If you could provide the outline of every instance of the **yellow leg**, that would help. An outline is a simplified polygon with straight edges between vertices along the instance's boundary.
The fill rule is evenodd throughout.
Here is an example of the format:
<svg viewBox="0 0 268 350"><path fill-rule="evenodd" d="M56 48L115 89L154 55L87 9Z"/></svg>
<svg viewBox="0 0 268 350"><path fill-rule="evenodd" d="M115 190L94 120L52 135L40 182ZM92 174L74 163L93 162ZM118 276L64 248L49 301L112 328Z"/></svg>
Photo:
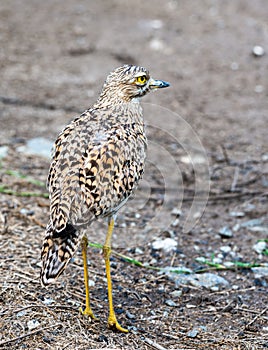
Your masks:
<svg viewBox="0 0 268 350"><path fill-rule="evenodd" d="M116 318L113 305L112 292L112 284L110 270L110 265L111 243L111 239L113 231L114 225L114 218L110 218L108 226L108 230L105 243L103 247L103 250L106 268L107 283L108 289L109 312L108 322L108 326L112 328L114 328L122 332L128 332L128 330L122 327L121 327Z"/></svg>
<svg viewBox="0 0 268 350"><path fill-rule="evenodd" d="M90 306L89 286L88 283L88 272L87 257L87 253L88 241L85 235L82 239L82 253L84 269L84 280L85 284L86 302L86 307L84 310L81 308L80 307L80 312L84 315L88 316L93 319L96 319Z"/></svg>

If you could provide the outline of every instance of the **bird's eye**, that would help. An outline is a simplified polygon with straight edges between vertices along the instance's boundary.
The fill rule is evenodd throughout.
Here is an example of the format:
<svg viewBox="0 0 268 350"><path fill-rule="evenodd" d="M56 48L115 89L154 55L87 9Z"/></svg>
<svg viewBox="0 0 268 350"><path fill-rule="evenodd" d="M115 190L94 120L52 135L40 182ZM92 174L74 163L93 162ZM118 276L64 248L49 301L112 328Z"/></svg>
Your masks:
<svg viewBox="0 0 268 350"><path fill-rule="evenodd" d="M141 84L145 84L146 80L147 80L145 75L143 75L136 78L136 83Z"/></svg>

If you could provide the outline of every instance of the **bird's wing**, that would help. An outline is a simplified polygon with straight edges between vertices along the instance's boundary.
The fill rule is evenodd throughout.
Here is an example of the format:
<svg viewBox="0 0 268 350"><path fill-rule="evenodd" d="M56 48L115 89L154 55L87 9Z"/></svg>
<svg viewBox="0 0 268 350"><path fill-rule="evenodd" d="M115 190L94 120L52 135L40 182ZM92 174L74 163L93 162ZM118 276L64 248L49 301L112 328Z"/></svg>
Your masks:
<svg viewBox="0 0 268 350"><path fill-rule="evenodd" d="M113 124L100 122L96 112L92 118L82 116L67 126L59 136L55 144L54 154L48 178L48 186L51 199L51 221L54 229L58 231L64 229L70 217L73 224L82 225L87 223L97 216L106 215L116 210L120 205L130 194L142 175L143 171L145 156L143 133L136 130L134 123L131 128L123 123Z"/></svg>

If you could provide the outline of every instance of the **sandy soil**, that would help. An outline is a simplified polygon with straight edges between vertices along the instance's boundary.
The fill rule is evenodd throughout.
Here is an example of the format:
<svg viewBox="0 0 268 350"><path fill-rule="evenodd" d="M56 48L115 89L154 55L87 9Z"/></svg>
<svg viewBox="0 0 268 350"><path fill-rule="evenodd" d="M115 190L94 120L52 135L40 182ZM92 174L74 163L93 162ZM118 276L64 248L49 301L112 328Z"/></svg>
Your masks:
<svg viewBox="0 0 268 350"><path fill-rule="evenodd" d="M267 239L268 147L267 141L268 89L268 28L267 23L268 3L264 0L153 1L57 1L12 0L0 2L0 63L1 77L0 100L0 146L8 146L8 155L1 161L0 182L13 193L0 195L1 248L0 253L0 306L1 348L10 349L263 349L268 347L267 278L257 275L249 268L218 269L197 262L196 258L202 256L211 261L220 256L223 261L246 263L262 266L267 262L267 255L258 253L251 248L261 239ZM41 242L48 216L49 202L45 196L18 196L22 192L45 193L45 188L28 178L45 182L50 160L20 153L18 148L31 138L44 137L53 140L69 120L89 107L96 99L106 76L112 69L126 63L147 66L153 77L171 82L170 88L144 98L144 107L150 145L145 178L129 205L122 210L118 218L113 244L115 252L159 268L185 266L195 271L207 268L227 280L229 285L218 290L209 290L189 285L178 286L166 276L154 270L129 264L115 254L112 259L115 305L120 322L131 330L128 334L119 334L107 329L106 322L108 312L104 265L100 249L90 248L89 253L91 278L95 285L92 289L92 306L100 322L91 322L80 315L78 309L84 302L84 292L81 253L77 253L74 260L59 281L48 289L41 288L39 280ZM91 242L104 243L106 222L98 222L88 229ZM177 250L170 252L152 249L152 242L167 237L177 240ZM218 235L219 230L227 226L234 234L228 239ZM257 44L265 49L264 55L257 57L251 52ZM254 230L244 223L252 219L260 219ZM178 209L182 212L177 221L174 213ZM221 249L227 246L231 248L229 254ZM19 171L25 179L9 171Z"/></svg>

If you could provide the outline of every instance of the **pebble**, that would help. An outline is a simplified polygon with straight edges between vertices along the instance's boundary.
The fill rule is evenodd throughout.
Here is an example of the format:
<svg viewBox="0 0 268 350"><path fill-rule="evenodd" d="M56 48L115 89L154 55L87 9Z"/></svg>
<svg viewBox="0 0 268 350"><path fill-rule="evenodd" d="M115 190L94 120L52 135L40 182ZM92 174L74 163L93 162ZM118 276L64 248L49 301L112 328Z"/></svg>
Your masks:
<svg viewBox="0 0 268 350"><path fill-rule="evenodd" d="M239 286L237 285L232 285L232 289L234 290L238 290L239 288Z"/></svg>
<svg viewBox="0 0 268 350"><path fill-rule="evenodd" d="M21 317L25 315L27 313L25 312L27 311L23 310L17 313L18 318L19 317Z"/></svg>
<svg viewBox="0 0 268 350"><path fill-rule="evenodd" d="M238 224L235 224L232 228L233 231L236 232L240 229L240 224L236 223Z"/></svg>
<svg viewBox="0 0 268 350"><path fill-rule="evenodd" d="M258 45L257 45L253 47L252 52L255 57L259 57L263 56L265 52L263 47Z"/></svg>
<svg viewBox="0 0 268 350"><path fill-rule="evenodd" d="M149 24L151 28L156 29L161 29L163 27L163 23L162 20L156 19L149 21Z"/></svg>
<svg viewBox="0 0 268 350"><path fill-rule="evenodd" d="M52 298L47 297L46 296L42 302L46 305L49 305L55 302Z"/></svg>
<svg viewBox="0 0 268 350"><path fill-rule="evenodd" d="M230 252L231 251L231 247L229 246L222 246L221 248L220 246L220 251L221 251L226 254Z"/></svg>
<svg viewBox="0 0 268 350"><path fill-rule="evenodd" d="M231 268L234 267L234 263L230 261L227 261L222 264L227 268Z"/></svg>
<svg viewBox="0 0 268 350"><path fill-rule="evenodd" d="M235 217L244 217L245 215L245 213L241 211L241 212L232 211L231 213L230 211L230 216Z"/></svg>
<svg viewBox="0 0 268 350"><path fill-rule="evenodd" d="M172 273L167 273L168 277L173 281L174 281L176 286L185 285L190 285L198 287L202 287L213 290L216 288L218 290L223 287L225 287L229 285L228 281L222 277L215 274L209 273L198 274L186 275L180 275Z"/></svg>
<svg viewBox="0 0 268 350"><path fill-rule="evenodd" d="M191 164L195 165L200 164L205 164L207 161L206 157L201 154L194 154L196 155L191 155L181 156L180 161L186 164Z"/></svg>
<svg viewBox="0 0 268 350"><path fill-rule="evenodd" d="M95 285L95 284L94 280L90 279L88 281L88 286L90 287L94 287Z"/></svg>
<svg viewBox="0 0 268 350"><path fill-rule="evenodd" d="M266 226L267 227L263 226L255 226L247 228L251 231L256 232L261 232L265 234L268 234L268 227Z"/></svg>
<svg viewBox="0 0 268 350"><path fill-rule="evenodd" d="M216 257L213 259L213 263L218 264L222 264L222 258L218 257Z"/></svg>
<svg viewBox="0 0 268 350"><path fill-rule="evenodd" d="M138 247L136 247L135 250L135 254L141 255L145 252L143 250Z"/></svg>
<svg viewBox="0 0 268 350"><path fill-rule="evenodd" d="M22 153L29 155L37 155L42 156L46 158L50 158L51 156L51 151L53 146L53 142L45 138L41 137L39 137L28 140L25 145L18 147L17 150Z"/></svg>
<svg viewBox="0 0 268 350"><path fill-rule="evenodd" d="M219 231L220 236L224 238L229 238L233 237L233 233L231 229L229 227L225 226L226 227L221 228Z"/></svg>
<svg viewBox="0 0 268 350"><path fill-rule="evenodd" d="M131 313L128 311L126 311L126 317L129 319L135 319L135 315Z"/></svg>
<svg viewBox="0 0 268 350"><path fill-rule="evenodd" d="M150 48L155 51L160 51L164 49L164 45L163 41L157 38L155 38L151 40L150 44Z"/></svg>
<svg viewBox="0 0 268 350"><path fill-rule="evenodd" d="M196 328L194 328L188 332L187 335L187 336L191 338L195 338L199 333L199 330Z"/></svg>
<svg viewBox="0 0 268 350"><path fill-rule="evenodd" d="M179 218L177 218L172 222L171 226L172 224L172 227L174 227L178 226L180 222Z"/></svg>
<svg viewBox="0 0 268 350"><path fill-rule="evenodd" d="M182 294L182 290L175 290L169 294L174 298L180 298Z"/></svg>
<svg viewBox="0 0 268 350"><path fill-rule="evenodd" d="M0 159L2 159L6 157L8 152L8 147L6 146L1 146L0 149Z"/></svg>
<svg viewBox="0 0 268 350"><path fill-rule="evenodd" d="M268 154L263 154L261 158L263 162L268 162ZM0 149L1 149L1 148L0 147Z"/></svg>
<svg viewBox="0 0 268 350"><path fill-rule="evenodd" d="M253 250L259 254L260 254L265 250L267 246L266 242L262 241L261 241L257 242L257 243L253 245Z"/></svg>
<svg viewBox="0 0 268 350"><path fill-rule="evenodd" d="M236 62L232 62L230 66L231 68L231 70L235 71L239 69L239 64Z"/></svg>
<svg viewBox="0 0 268 350"><path fill-rule="evenodd" d="M177 305L173 300L169 299L167 299L166 301L165 299L165 304L171 307L176 307Z"/></svg>
<svg viewBox="0 0 268 350"><path fill-rule="evenodd" d="M264 90L264 86L259 84L255 86L254 91L254 92L258 93L262 93Z"/></svg>
<svg viewBox="0 0 268 350"><path fill-rule="evenodd" d="M36 328L40 325L40 322L38 320L34 319L32 320L31 320L27 322L27 326L29 330L32 330Z"/></svg>
<svg viewBox="0 0 268 350"><path fill-rule="evenodd" d="M22 208L20 211L20 212L22 215L26 215L29 216L34 215L35 211L34 213L34 210L29 210L25 208Z"/></svg>
<svg viewBox="0 0 268 350"><path fill-rule="evenodd" d="M176 240L171 238L166 238L161 240L159 239L157 240L152 243L152 248L156 250L161 250L161 249L165 251L165 252L169 252L177 250L176 249L178 244Z"/></svg>
<svg viewBox="0 0 268 350"><path fill-rule="evenodd" d="M182 214L182 213L181 209L174 207L171 212L171 215L176 216L181 216Z"/></svg>
<svg viewBox="0 0 268 350"><path fill-rule="evenodd" d="M266 268L266 266L262 267L255 267L251 268L251 269L255 275L255 277L267 277L268 275L268 264Z"/></svg>
<svg viewBox="0 0 268 350"><path fill-rule="evenodd" d="M254 219L241 223L241 227L247 228L256 226L260 226L262 224L263 220L262 218L257 218L259 219Z"/></svg>

